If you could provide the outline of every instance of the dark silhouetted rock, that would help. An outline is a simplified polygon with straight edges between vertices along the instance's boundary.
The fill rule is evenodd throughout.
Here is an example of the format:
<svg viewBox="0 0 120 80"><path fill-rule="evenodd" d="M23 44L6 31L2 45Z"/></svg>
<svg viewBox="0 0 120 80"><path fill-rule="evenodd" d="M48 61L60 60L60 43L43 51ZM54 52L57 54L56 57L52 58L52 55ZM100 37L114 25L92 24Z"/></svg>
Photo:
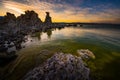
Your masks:
<svg viewBox="0 0 120 80"><path fill-rule="evenodd" d="M20 15L17 19L18 26L22 29L27 29L25 28L29 29L30 28L31 29L40 27L42 23L41 19L39 18L37 13L33 11L25 11L25 14Z"/></svg>
<svg viewBox="0 0 120 80"><path fill-rule="evenodd" d="M48 11L47 13L46 11L46 15L45 22L47 24L51 24L52 22L51 18Z"/></svg>
<svg viewBox="0 0 120 80"><path fill-rule="evenodd" d="M17 24L16 23L16 16L14 14L7 12L3 19L2 20L0 28L1 27L2 27L4 31L10 34L13 34L16 29Z"/></svg>

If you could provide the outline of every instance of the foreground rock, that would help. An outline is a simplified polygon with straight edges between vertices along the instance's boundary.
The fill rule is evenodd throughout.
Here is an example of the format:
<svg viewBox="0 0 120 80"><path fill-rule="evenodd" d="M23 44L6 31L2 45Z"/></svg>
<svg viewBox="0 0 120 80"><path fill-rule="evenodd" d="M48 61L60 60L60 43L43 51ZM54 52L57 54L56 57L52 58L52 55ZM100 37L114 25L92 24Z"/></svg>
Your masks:
<svg viewBox="0 0 120 80"><path fill-rule="evenodd" d="M85 66L81 58L81 57L74 56L70 54L58 53L54 55L50 58L42 65L36 68L35 68L27 74L24 78L24 80L89 80L89 77L90 69Z"/></svg>

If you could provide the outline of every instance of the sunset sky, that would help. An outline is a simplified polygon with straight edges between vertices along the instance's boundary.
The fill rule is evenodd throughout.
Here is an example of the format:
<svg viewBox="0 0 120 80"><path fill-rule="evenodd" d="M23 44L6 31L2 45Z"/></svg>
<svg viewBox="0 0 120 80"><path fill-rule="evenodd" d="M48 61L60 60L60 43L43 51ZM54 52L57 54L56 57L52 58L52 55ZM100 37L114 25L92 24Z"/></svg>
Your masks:
<svg viewBox="0 0 120 80"><path fill-rule="evenodd" d="M15 14L17 16L21 15L19 14L24 14L24 11L27 10L32 10L36 11L39 15L40 18L44 21L46 13L45 15L46 10L47 11L50 12L51 17L53 22L89 22L106 23L120 23L120 0L0 0L0 16L2 16L6 14L6 12L10 12Z"/></svg>

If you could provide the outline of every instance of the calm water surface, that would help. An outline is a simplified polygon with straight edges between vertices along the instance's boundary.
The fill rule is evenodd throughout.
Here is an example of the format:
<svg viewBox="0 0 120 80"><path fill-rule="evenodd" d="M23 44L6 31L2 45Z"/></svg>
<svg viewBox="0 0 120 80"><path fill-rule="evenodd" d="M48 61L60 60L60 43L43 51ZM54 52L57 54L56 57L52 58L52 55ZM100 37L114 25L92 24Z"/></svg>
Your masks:
<svg viewBox="0 0 120 80"><path fill-rule="evenodd" d="M62 46L62 48L59 48L63 51L61 52L75 53L76 50L81 49L89 49L95 54L96 58L96 59L89 62L88 63L89 67L91 68L92 76L94 76L95 79L100 80L108 80L119 79L118 77L120 74L120 54L120 31L119 29L115 29L95 28L81 28L75 27L77 28L71 27L66 27L68 28L52 30L48 30L47 32L37 33L31 36L26 36L28 37L28 41L25 43L23 44L27 46L27 47L40 46L46 45L49 46L44 48L49 50L49 49L49 48L53 47L53 49L50 49L50 50L53 50L58 48Z"/></svg>
<svg viewBox="0 0 120 80"><path fill-rule="evenodd" d="M65 28L60 30L58 29L54 30L50 30L46 32L41 32L41 33L39 32L31 36L31 35L26 36L28 39L29 40L25 43L24 44L28 46L31 45L29 46L35 45L39 45L49 42L59 40L71 39L69 40L82 39L80 40L84 39L89 42L89 40L96 40L98 42L104 42L112 44L116 46L120 47L120 30L114 29L94 29L96 28L92 29L83 28L79 28L67 27L69 28Z"/></svg>
<svg viewBox="0 0 120 80"><path fill-rule="evenodd" d="M71 27L67 27L63 29L59 29L49 30L46 32L38 32L34 34L26 36L27 39L28 37L28 41L22 44L22 45L26 47L18 52L19 54L18 58L12 63L11 64L12 66L10 67L8 66L11 73L11 75L6 77L10 80L18 80L25 75L28 71L32 69L35 64L34 63L36 59L36 54L42 49L46 49L55 52L62 52L66 53L77 54L76 51L79 49L88 49L92 51L95 54L96 58L95 60L91 60L87 62L88 66L91 70L91 77L95 78L92 80L119 80L120 72L120 34L120 30L118 29L114 29L90 28ZM41 62L41 59L40 60Z"/></svg>

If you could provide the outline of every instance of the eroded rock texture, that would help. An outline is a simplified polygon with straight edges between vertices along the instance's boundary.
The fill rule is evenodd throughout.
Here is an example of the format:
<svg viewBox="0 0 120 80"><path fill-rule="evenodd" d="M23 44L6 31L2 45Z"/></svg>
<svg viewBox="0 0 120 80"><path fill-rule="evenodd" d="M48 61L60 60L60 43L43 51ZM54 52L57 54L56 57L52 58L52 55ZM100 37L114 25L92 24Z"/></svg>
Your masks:
<svg viewBox="0 0 120 80"><path fill-rule="evenodd" d="M89 77L90 69L85 66L81 58L81 57L74 56L70 54L58 53L57 53L50 58L42 65L38 66L40 67L35 68L27 74L24 78L24 80L89 80Z"/></svg>

